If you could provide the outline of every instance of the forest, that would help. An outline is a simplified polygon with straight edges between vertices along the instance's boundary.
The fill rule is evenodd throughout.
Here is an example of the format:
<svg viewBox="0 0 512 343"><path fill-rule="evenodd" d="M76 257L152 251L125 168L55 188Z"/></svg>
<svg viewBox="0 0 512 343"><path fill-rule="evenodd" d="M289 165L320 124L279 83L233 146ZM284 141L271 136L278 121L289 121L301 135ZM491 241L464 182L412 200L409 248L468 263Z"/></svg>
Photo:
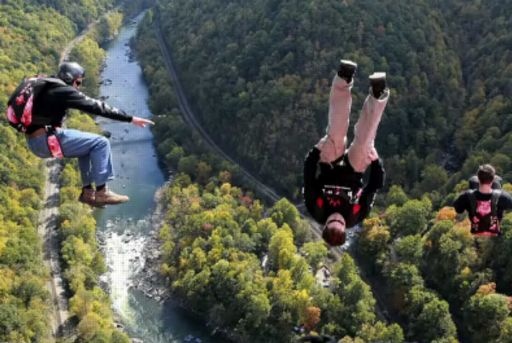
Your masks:
<svg viewBox="0 0 512 343"><path fill-rule="evenodd" d="M388 325L378 320L374 311L375 301L368 286L361 279L353 259L347 254L343 254L340 260L333 264L329 288L319 285L314 276L328 259L328 250L322 242L313 240L308 223L301 218L296 208L284 198L267 209L249 194L230 184L229 172L221 172L216 183L211 181L203 187L193 184L187 174L178 174L164 195L163 202L167 204L166 221L160 232L164 262L161 272L172 280L171 286L175 294L185 301L185 306L198 313L203 313L212 327L229 328L228 336L238 342L288 342L294 337L293 327L301 323L309 331L320 325L324 327L326 333L337 336L355 336L366 341L403 342L402 329L396 324Z"/></svg>
<svg viewBox="0 0 512 343"><path fill-rule="evenodd" d="M42 161L27 151L24 136L13 131L2 116L0 127L0 146L2 150L0 199L0 342L52 342L50 322L51 300L46 284L50 279L49 271L43 263L42 243L37 231L38 212L44 205L41 200L44 189L44 170ZM5 112L7 99L23 77L41 73L54 74L59 62L61 52L67 43L90 22L114 6L112 0L75 2L69 1L15 1L7 0L0 3L0 111ZM76 318L76 335L71 335L66 342L129 342L128 337L114 328L108 295L98 287L98 276L105 271L103 259L97 247L95 234L96 224L88 209L76 201L79 191L76 167L68 163L61 176L61 183L59 228L64 274L71 295L70 306L72 317ZM114 13L111 17L102 19L96 30L71 52L70 58L80 61L88 70L87 91L96 92L99 71L104 55L98 44L112 37L121 23L122 15ZM90 117L73 113L67 124L71 127L98 130Z"/></svg>
<svg viewBox="0 0 512 343"><path fill-rule="evenodd" d="M456 195L468 187L467 179L483 163L492 163L505 181L504 188L510 191L509 124L510 112L510 49L511 7L505 2L454 1L447 3L431 0L410 3L386 1L289 1L223 2L214 0L202 2L160 1L157 11L150 13L138 33L137 48L151 92L150 104L157 121L155 132L159 154L165 162L179 173L166 193L167 219L161 233L166 260L161 271L171 279L170 288L193 310L204 314L209 324L231 333L238 342L250 336L256 343L272 337L273 324L279 323L286 339L293 339L293 325L302 325L313 331L332 335L346 342L416 341L421 342L509 342L512 328L510 275L512 218L509 214L502 221L503 236L489 239L475 238L469 232L469 221L455 212L451 205ZM272 259L275 235L292 235L293 246L279 248L297 262L309 256L315 237L300 238L300 223L274 221L277 207L291 204L285 200L265 206L263 220L272 221L279 227L265 242L252 208L259 204L251 191L237 187L236 168L218 160L180 118L179 108L154 34L155 26L163 31L189 100L210 135L230 154L292 201L300 200L302 163L305 153L325 132L328 92L339 58L350 58L360 63L355 86L352 124L367 92L367 76L375 70L387 71L392 94L375 142L387 168L387 187L379 196L373 214L366 220L353 250L334 263L331 255L310 261L309 276L327 264L332 272L331 296L342 295L341 306L347 308L351 295L339 268L369 275L388 312L388 323L376 324L370 314L353 326L342 313L331 323L333 310L295 276L292 265L262 267L262 258ZM291 292L301 289L312 295L309 307L315 307L315 320L299 312L288 312L286 321L265 310L265 296L276 301L273 278L292 268ZM249 294L260 300L258 320L265 336L253 333L243 320L234 323L229 314L236 312L239 319L255 313L240 313L235 304ZM227 268L235 296L226 299L214 284L226 281L218 278L216 268ZM371 293L363 292L360 305L374 307ZM247 290L260 276L268 281L263 287ZM378 329L371 334L363 329L369 323ZM257 256L252 266L247 260L247 253ZM300 309L299 296L293 306ZM245 269L257 270L246 276ZM224 203L226 196L233 209Z"/></svg>
<svg viewBox="0 0 512 343"><path fill-rule="evenodd" d="M151 93L150 105L157 124L154 129L159 156L175 174L163 197L167 216L160 232L163 256L161 273L168 278L171 291L189 311L202 315L208 326L230 339L242 342L289 342L306 332L329 334L345 342L511 342L512 332L512 215L506 215L502 223L503 236L490 239L472 237L466 217L457 215L450 205L479 164L491 162L505 181L504 189L511 191L511 62L512 3L508 0L442 2L437 0L402 1L262 0L247 2L160 0L144 20L135 44ZM387 185L351 250L339 258L316 238L292 202L300 201L302 161L307 150L324 134L329 86L340 58L351 58L360 64L355 84L352 124L368 90L367 76L374 71L387 71L392 94L376 143L387 171ZM0 342L50 342L50 296L45 285L50 276L43 263L37 224L44 186L43 164L26 150L24 140L1 119L0 146L3 150L0 166ZM82 28L115 5L114 1L3 0L0 5L0 111L4 111L7 98L24 76L55 71L62 49ZM112 312L107 294L98 286L98 276L106 270L95 239L96 226L87 209L75 202L80 189L75 165L66 164L61 175L59 230L62 262L70 296L70 310L76 321L76 335L70 342L128 342L128 336L112 328ZM204 127L221 146L255 174L276 188L285 197L272 205L257 199L257 191L243 184L237 168L214 155L198 135L184 124L154 33L155 26L163 30L188 96ZM116 15L102 20L98 30L76 47L71 56L87 68L86 92L94 96L103 54L99 44L114 35L123 18ZM96 130L90 118L71 114L68 126Z"/></svg>
<svg viewBox="0 0 512 343"><path fill-rule="evenodd" d="M510 53L507 49L511 17L505 1L478 2L452 1L448 4L430 0L409 3L402 1L290 1L231 2L227 7L221 0L204 3L185 1L161 2L159 13L162 28L171 47L189 97L204 125L225 149L288 196L297 196L299 192L301 164L305 153L325 133L328 89L340 58L348 58L360 63L354 89L353 120L357 117L368 88L367 76L374 71L387 71L392 94L377 137L377 146L386 163L389 184L402 184L407 192L417 197L427 192L441 201L436 191L443 195L450 191L460 178L469 176L481 161L491 161L505 177L510 167L508 142L510 103Z"/></svg>

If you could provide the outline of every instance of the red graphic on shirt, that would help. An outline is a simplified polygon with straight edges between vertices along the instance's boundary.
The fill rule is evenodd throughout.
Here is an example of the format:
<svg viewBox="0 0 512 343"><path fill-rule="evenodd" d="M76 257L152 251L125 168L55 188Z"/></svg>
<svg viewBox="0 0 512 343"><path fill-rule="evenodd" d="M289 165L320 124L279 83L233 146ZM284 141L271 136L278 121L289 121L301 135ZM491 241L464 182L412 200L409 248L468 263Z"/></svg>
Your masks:
<svg viewBox="0 0 512 343"><path fill-rule="evenodd" d="M327 201L328 201L330 206L333 207L337 207L341 206L342 201L340 200L342 199L331 197L327 197Z"/></svg>
<svg viewBox="0 0 512 343"><path fill-rule="evenodd" d="M487 215L491 213L491 201L477 201L477 205L476 212L482 217Z"/></svg>
<svg viewBox="0 0 512 343"><path fill-rule="evenodd" d="M322 208L324 204L324 202L322 198L320 197L318 197L316 201L316 204L318 208Z"/></svg>
<svg viewBox="0 0 512 343"><path fill-rule="evenodd" d="M476 206L476 213L477 215L472 218L472 222L476 225L475 229L479 231L484 230L495 231L499 230L498 222L497 218L492 216L492 209L491 200L485 201L477 201Z"/></svg>

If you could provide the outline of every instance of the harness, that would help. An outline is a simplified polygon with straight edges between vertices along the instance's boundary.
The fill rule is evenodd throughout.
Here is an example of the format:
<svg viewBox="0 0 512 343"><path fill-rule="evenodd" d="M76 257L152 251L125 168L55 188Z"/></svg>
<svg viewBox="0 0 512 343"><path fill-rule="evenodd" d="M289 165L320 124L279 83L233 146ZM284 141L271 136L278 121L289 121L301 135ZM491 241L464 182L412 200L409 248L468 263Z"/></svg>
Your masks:
<svg viewBox="0 0 512 343"><path fill-rule="evenodd" d="M324 196L329 202L333 201L330 205L334 207L338 204L338 206L343 202L353 205L358 203L360 196L362 192L362 188L355 191L351 188L342 186L334 185L325 185L322 189Z"/></svg>
<svg viewBox="0 0 512 343"><path fill-rule="evenodd" d="M332 185L325 185L322 189L323 196L319 196L316 200L316 207L328 211L323 213L327 216L334 212L339 212L344 216L347 227L352 227L357 217L359 217L362 206L359 202L362 192L362 188L355 191L347 187Z"/></svg>
<svg viewBox="0 0 512 343"><path fill-rule="evenodd" d="M357 187L353 188L353 187L342 186L338 184L336 180L329 179L322 188L322 192L324 196L331 206L334 207L340 206L343 203L353 205L359 203L359 199L362 193L362 188ZM332 172L337 167L346 168L349 172L354 172L352 167L349 162L347 153L343 155L327 165L328 172Z"/></svg>
<svg viewBox="0 0 512 343"><path fill-rule="evenodd" d="M493 190L492 192L491 199L487 201L480 201L476 199L475 190L473 190L468 193L470 205L469 211L469 215L471 223L471 233L478 236L496 236L501 234L500 222L497 215L498 203L501 194L501 190Z"/></svg>

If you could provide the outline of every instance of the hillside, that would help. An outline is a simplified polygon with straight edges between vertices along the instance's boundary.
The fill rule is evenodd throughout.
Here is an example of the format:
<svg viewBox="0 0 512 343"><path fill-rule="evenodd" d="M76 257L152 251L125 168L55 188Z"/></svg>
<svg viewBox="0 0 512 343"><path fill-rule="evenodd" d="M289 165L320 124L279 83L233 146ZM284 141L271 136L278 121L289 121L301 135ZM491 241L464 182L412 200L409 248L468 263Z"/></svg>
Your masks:
<svg viewBox="0 0 512 343"><path fill-rule="evenodd" d="M374 216L365 222L357 247L366 268L381 284L391 311L403 329L406 340L421 341L506 342L511 328L509 253L512 242L510 214L503 222L504 235L497 239L486 240L474 239L469 233L468 222L456 216L452 208L442 208L468 184L464 181L483 162L492 162L506 181L510 181L508 149L510 107L508 77L509 56L507 42L511 25L509 9L502 3L493 0L484 5L477 1L443 3L436 1L398 2L342 1L267 1L223 3L215 0L202 3L179 1L162 1L159 8L150 15L138 43L146 75L150 81L152 111L159 116L155 130L160 153L165 161L190 175L195 182L193 192L185 188L194 201L212 191L224 174L214 175L221 167L193 144L204 145L189 133L180 119L176 101L159 57L159 50L151 33L151 20L159 19L188 97L204 126L220 145L262 178L291 197L297 196L301 183L302 157L324 132L329 84L340 56L358 61L360 68L356 81L353 114L356 119L367 88L366 78L374 69L388 72L392 95L380 129L377 145L386 162L388 190L379 197L379 206ZM322 332L354 335L342 322L336 330L329 324L329 314L322 312L317 328ZM170 217L162 233L174 237L183 233L188 219ZM208 232L192 232L186 243L209 251L203 240L212 238ZM168 251L187 259L191 250L180 252L176 246L167 245ZM209 219L194 218L194 227L208 226ZM181 278L172 268L169 272L180 287Z"/></svg>
<svg viewBox="0 0 512 343"><path fill-rule="evenodd" d="M191 98L202 116L203 123L221 143L263 176L280 182L274 184L295 195L300 181L301 162L306 150L322 136L326 123L327 97L331 79L340 57L354 59L360 66L356 82L353 115L355 119L367 90L367 76L376 69L388 72L393 94L379 133L378 146L387 163L391 183L399 183L411 188L420 180L423 164L438 164L444 157L450 147L457 121L463 112L465 91L460 60L443 30L446 20L427 1L411 4L383 1L376 4L368 1L352 2L258 1L254 3L233 3L226 8L221 1L210 1L207 7L184 1L176 1L163 6L161 13L164 28Z"/></svg>
<svg viewBox="0 0 512 343"><path fill-rule="evenodd" d="M51 297L45 286L46 281L50 279L49 271L44 267L42 250L43 244L37 234L38 211L45 205L41 201L44 190L44 171L42 161L31 154L26 148L25 138L9 127L2 115L0 127L0 148L2 152L0 174L0 342L49 342L54 341L51 330ZM81 3L58 1L15 1L8 0L0 2L0 105L0 111L4 113L8 97L24 76L33 75L37 73L52 73L56 70L61 52L67 43L90 21L113 6L113 1L108 0L91 3ZM105 302L107 309L109 305L108 298ZM111 321L105 324L111 325Z"/></svg>

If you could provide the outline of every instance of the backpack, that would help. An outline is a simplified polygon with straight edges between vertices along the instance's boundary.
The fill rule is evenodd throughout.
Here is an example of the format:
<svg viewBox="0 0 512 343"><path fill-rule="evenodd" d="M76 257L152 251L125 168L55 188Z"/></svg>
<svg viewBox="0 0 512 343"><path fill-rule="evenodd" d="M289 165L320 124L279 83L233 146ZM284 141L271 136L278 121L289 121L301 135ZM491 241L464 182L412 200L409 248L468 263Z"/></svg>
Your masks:
<svg viewBox="0 0 512 343"><path fill-rule="evenodd" d="M499 222L497 214L497 207L499 199L501 195L501 190L492 190L491 200L481 201L476 199L475 190L468 192L470 204L469 215L471 223L471 233L478 235L493 235L493 236L501 234L500 222Z"/></svg>
<svg viewBox="0 0 512 343"><path fill-rule="evenodd" d="M45 126L51 124L51 118L33 116L33 109L34 101L40 92L48 86L66 85L63 81L59 79L40 76L34 76L36 77L25 78L18 86L9 99L7 105L6 117L10 125L20 132L25 132L30 125L36 125Z"/></svg>

